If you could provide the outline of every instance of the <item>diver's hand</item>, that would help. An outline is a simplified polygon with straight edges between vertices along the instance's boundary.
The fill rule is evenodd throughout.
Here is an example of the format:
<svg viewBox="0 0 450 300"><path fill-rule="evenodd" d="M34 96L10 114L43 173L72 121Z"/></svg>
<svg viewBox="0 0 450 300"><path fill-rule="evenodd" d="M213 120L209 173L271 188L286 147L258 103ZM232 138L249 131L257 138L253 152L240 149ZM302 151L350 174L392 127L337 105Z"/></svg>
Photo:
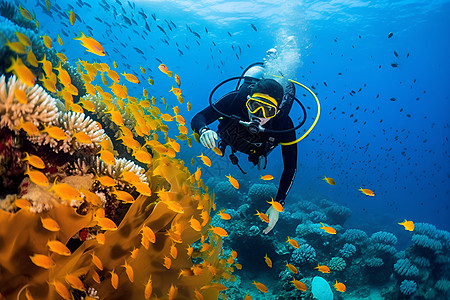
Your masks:
<svg viewBox="0 0 450 300"><path fill-rule="evenodd" d="M216 132L212 130L208 129L201 134L200 139L200 143L205 147L211 149L215 148L216 146L215 140L219 139L218 138L218 136Z"/></svg>
<svg viewBox="0 0 450 300"><path fill-rule="evenodd" d="M271 207L267 210L266 214L269 218L269 223L267 227L263 232L265 234L267 234L273 229L277 222L279 218L279 212L272 207L274 206L269 206Z"/></svg>

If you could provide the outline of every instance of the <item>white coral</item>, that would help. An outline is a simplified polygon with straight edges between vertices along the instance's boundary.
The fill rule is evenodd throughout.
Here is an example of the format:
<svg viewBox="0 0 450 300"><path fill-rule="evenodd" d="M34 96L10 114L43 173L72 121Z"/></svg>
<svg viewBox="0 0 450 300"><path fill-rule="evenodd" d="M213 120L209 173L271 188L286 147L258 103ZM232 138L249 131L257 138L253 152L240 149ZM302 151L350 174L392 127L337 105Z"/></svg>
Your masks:
<svg viewBox="0 0 450 300"><path fill-rule="evenodd" d="M135 173L139 177L142 182L148 183L147 175L146 177L145 173L145 169L137 165L132 161L128 160L124 158L116 158L115 165L109 165L104 162L98 157L86 157L82 159L78 159L75 163L75 169L81 174L86 174L92 167L97 174L102 175L106 175L110 176L115 179L121 180L120 176L123 171L127 171Z"/></svg>
<svg viewBox="0 0 450 300"><path fill-rule="evenodd" d="M93 148L97 147L100 143L106 136L103 129L100 129L97 123L83 113L71 112L65 112L67 113L60 114L56 121L55 125L63 129L70 137L68 142L72 142L72 147L76 149L84 148L86 147ZM80 143L74 139L72 137L75 132L82 132L86 133L89 137L92 143L86 144Z"/></svg>
<svg viewBox="0 0 450 300"><path fill-rule="evenodd" d="M0 128L7 127L12 130L16 130L20 123L22 117L24 122L31 122L38 127L41 124L51 124L56 120L58 111L56 105L56 100L49 95L42 87L37 84L32 87L29 87L23 83L14 75L10 77L6 82L6 78L3 74L0 78ZM16 89L24 91L27 96L27 103L25 104L20 103L15 96L14 92Z"/></svg>

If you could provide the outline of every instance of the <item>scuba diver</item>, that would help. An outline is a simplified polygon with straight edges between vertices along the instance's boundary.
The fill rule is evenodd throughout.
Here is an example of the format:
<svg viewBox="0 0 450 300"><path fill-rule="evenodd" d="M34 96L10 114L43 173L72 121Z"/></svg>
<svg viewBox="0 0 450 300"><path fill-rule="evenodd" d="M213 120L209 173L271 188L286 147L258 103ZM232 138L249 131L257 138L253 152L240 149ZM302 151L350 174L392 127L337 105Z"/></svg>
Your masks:
<svg viewBox="0 0 450 300"><path fill-rule="evenodd" d="M295 85L289 80L284 87L276 80L264 78L264 72L263 63L255 63L244 71L243 76L230 78L217 86L210 95L210 105L195 115L191 122L191 126L194 132L198 133L200 142L205 147L211 149L216 148L216 141L220 137L218 144L223 156L228 145L231 150L230 160L233 164L238 166L241 171L245 173L239 165L235 152L241 152L248 155L248 160L260 169L265 169L268 155L278 144L282 144L283 170L277 194L274 200L284 206L286 197L293 183L296 172L297 160L297 144L295 131L299 126L294 127L293 121L288 115L295 97ZM215 91L220 85L234 79L239 79L236 90L229 92L214 103L211 99ZM279 212L270 206L266 213L269 218L269 223L263 233L267 234L272 230L279 218ZM219 121L217 133L207 126L218 119ZM305 114L302 126L306 118L306 113L302 105Z"/></svg>

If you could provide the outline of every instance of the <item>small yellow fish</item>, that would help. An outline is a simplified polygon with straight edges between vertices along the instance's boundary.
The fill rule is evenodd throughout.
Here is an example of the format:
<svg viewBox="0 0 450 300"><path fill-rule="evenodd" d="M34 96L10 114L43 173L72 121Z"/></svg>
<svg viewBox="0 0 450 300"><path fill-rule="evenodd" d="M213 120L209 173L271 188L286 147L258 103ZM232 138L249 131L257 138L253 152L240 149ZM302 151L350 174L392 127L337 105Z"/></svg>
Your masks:
<svg viewBox="0 0 450 300"><path fill-rule="evenodd" d="M46 176L42 172L34 170L31 170L29 169L29 165L27 163L27 170L24 174L29 176L29 179L34 183L40 186L47 187L49 184L49 182Z"/></svg>
<svg viewBox="0 0 450 300"><path fill-rule="evenodd" d="M324 265L321 266L319 263L318 266L314 269L316 269L321 272L324 273L330 273L330 270L328 266Z"/></svg>
<svg viewBox="0 0 450 300"><path fill-rule="evenodd" d="M38 62L36 57L32 51L31 47L30 49L27 56L27 60L29 64L35 67L38 67Z"/></svg>
<svg viewBox="0 0 450 300"><path fill-rule="evenodd" d="M257 289L263 293L267 293L268 291L267 287L263 284L259 282L254 281L252 284L254 284Z"/></svg>
<svg viewBox="0 0 450 300"><path fill-rule="evenodd" d="M70 20L70 24L73 26L75 22L76 18L75 13L74 14L73 10L69 10L71 11L68 11Z"/></svg>
<svg viewBox="0 0 450 300"><path fill-rule="evenodd" d="M273 200L273 197L271 201L265 201L268 203L272 205L272 206L276 211L281 212L283 211L283 207L280 203Z"/></svg>
<svg viewBox="0 0 450 300"><path fill-rule="evenodd" d="M173 72L168 70L167 66L163 64L160 64L158 67L159 70L164 73L170 77L172 77Z"/></svg>
<svg viewBox="0 0 450 300"><path fill-rule="evenodd" d="M19 4L19 8L20 12L24 18L25 17L28 20L32 21L33 19L33 17L29 11L24 8L22 8Z"/></svg>
<svg viewBox="0 0 450 300"><path fill-rule="evenodd" d="M114 270L112 270L111 272L110 270L111 278L111 284L113 287L113 288L117 290L118 289L119 279L118 275L114 272Z"/></svg>
<svg viewBox="0 0 450 300"><path fill-rule="evenodd" d="M79 35L75 38L73 38L73 39L81 41L81 45L87 49L86 51L101 56L105 56L105 52L101 44L97 41L91 37L86 37L83 32L80 31Z"/></svg>
<svg viewBox="0 0 450 300"><path fill-rule="evenodd" d="M42 36L44 44L48 49L50 49L52 48L52 39L46 34L45 34Z"/></svg>
<svg viewBox="0 0 450 300"><path fill-rule="evenodd" d="M272 175L271 175L264 175L259 178L266 181L271 180L274 178Z"/></svg>
<svg viewBox="0 0 450 300"><path fill-rule="evenodd" d="M329 226L324 226L324 224L323 223L319 223L323 226L319 228L322 229L326 232L330 234L336 234L336 230L333 228Z"/></svg>
<svg viewBox="0 0 450 300"><path fill-rule="evenodd" d="M212 231L216 234L222 237L227 237L228 235L227 231L224 229L220 227L210 227L212 228L208 229Z"/></svg>
<svg viewBox="0 0 450 300"><path fill-rule="evenodd" d="M55 126L48 126L44 124L44 129L40 131L43 132L45 132L51 137L56 140L60 141L66 139L66 132L59 127Z"/></svg>
<svg viewBox="0 0 450 300"><path fill-rule="evenodd" d="M47 244L48 248L49 246L49 250L60 255L66 256L70 256L71 254L71 252L62 242L55 240L51 241L48 241Z"/></svg>
<svg viewBox="0 0 450 300"><path fill-rule="evenodd" d="M325 180L328 184L333 185L335 185L335 182L333 178L329 178L325 176L324 177L322 180Z"/></svg>
<svg viewBox="0 0 450 300"><path fill-rule="evenodd" d="M271 259L267 256L267 252L264 258L266 263L268 267L272 268L272 263Z"/></svg>
<svg viewBox="0 0 450 300"><path fill-rule="evenodd" d="M100 259L93 253L91 253L92 258L92 262L99 270L103 270L103 265Z"/></svg>
<svg viewBox="0 0 450 300"><path fill-rule="evenodd" d="M290 281L298 290L303 291L303 292L307 290L307 288L305 284L299 281L294 278L292 281Z"/></svg>
<svg viewBox="0 0 450 300"><path fill-rule="evenodd" d="M340 292L345 292L346 290L346 286L342 283L341 283L336 280L336 283L334 285L335 289Z"/></svg>
<svg viewBox="0 0 450 300"><path fill-rule="evenodd" d="M177 82L178 87L180 87L181 83L179 76L176 74L175 73L174 77L176 84Z"/></svg>
<svg viewBox="0 0 450 300"><path fill-rule="evenodd" d="M375 196L375 193L372 191L368 189L363 189L361 186L358 191L362 191L360 192L364 194L364 195L371 196L371 197Z"/></svg>
<svg viewBox="0 0 450 300"><path fill-rule="evenodd" d="M211 160L201 152L201 155L197 156L198 157L202 159L203 163L204 164L209 167L211 166Z"/></svg>
<svg viewBox="0 0 450 300"><path fill-rule="evenodd" d="M59 225L56 221L49 217L45 218L41 217L41 222L43 227L48 230L51 231L56 232L60 230L60 226Z"/></svg>
<svg viewBox="0 0 450 300"><path fill-rule="evenodd" d="M66 274L65 277L66 282L73 288L81 291L85 291L85 288L83 283L79 278L79 277L73 274Z"/></svg>
<svg viewBox="0 0 450 300"><path fill-rule="evenodd" d="M295 274L299 273L298 272L298 269L296 267L289 263L286 263L286 267L292 272Z"/></svg>
<svg viewBox="0 0 450 300"><path fill-rule="evenodd" d="M47 269L53 268L56 264L51 257L45 255L39 254L35 254L32 256L30 256L31 261L37 266Z"/></svg>
<svg viewBox="0 0 450 300"><path fill-rule="evenodd" d="M18 54L26 54L26 46L24 45L20 42L11 42L7 39L6 45L13 51L17 53Z"/></svg>
<svg viewBox="0 0 450 300"><path fill-rule="evenodd" d="M293 239L291 239L288 235L287 239L286 243L287 242L292 246L297 249L299 248L299 245L297 241Z"/></svg>
<svg viewBox="0 0 450 300"><path fill-rule="evenodd" d="M218 212L217 215L219 215L221 219L226 220L230 220L231 218L230 214L222 212Z"/></svg>
<svg viewBox="0 0 450 300"><path fill-rule="evenodd" d="M121 73L121 75L123 75L126 79L127 80L132 83L139 84L140 82L139 80L135 75L127 73L123 72L125 73Z"/></svg>
<svg viewBox="0 0 450 300"><path fill-rule="evenodd" d="M62 46L63 44L63 42L59 34L58 35L57 40L59 45Z"/></svg>
<svg viewBox="0 0 450 300"><path fill-rule="evenodd" d="M231 176L231 174L229 174L229 175L224 177L228 178L229 181L235 189L239 189L239 184L237 180Z"/></svg>
<svg viewBox="0 0 450 300"><path fill-rule="evenodd" d="M267 223L269 223L269 221L270 221L268 216L264 213L258 212L260 211L256 210L257 213L255 215L257 216L263 221Z"/></svg>
<svg viewBox="0 0 450 300"><path fill-rule="evenodd" d="M405 230L412 231L415 229L415 225L414 225L413 221L407 221L406 219L402 222L397 224L404 226Z"/></svg>
<svg viewBox="0 0 450 300"><path fill-rule="evenodd" d="M34 167L39 169L43 169L45 168L45 164L43 160L39 157L35 155L31 155L26 152L25 153L26 157L21 160L26 161Z"/></svg>
<svg viewBox="0 0 450 300"><path fill-rule="evenodd" d="M11 71L24 83L28 86L32 87L35 83L35 77L31 70L26 67L22 60L18 57L15 60L14 57L11 57L11 65L7 70L6 68L6 72L11 72Z"/></svg>

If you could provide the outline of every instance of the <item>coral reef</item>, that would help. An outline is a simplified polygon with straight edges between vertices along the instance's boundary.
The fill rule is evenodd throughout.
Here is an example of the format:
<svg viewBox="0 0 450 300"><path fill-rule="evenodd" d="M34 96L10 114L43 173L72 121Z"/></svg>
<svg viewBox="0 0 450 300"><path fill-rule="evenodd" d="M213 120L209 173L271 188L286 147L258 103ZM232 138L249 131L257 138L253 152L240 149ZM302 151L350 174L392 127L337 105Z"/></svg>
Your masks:
<svg viewBox="0 0 450 300"><path fill-rule="evenodd" d="M414 293L417 289L417 285L415 281L411 280L403 280L400 285L400 291L403 295L408 296Z"/></svg>

